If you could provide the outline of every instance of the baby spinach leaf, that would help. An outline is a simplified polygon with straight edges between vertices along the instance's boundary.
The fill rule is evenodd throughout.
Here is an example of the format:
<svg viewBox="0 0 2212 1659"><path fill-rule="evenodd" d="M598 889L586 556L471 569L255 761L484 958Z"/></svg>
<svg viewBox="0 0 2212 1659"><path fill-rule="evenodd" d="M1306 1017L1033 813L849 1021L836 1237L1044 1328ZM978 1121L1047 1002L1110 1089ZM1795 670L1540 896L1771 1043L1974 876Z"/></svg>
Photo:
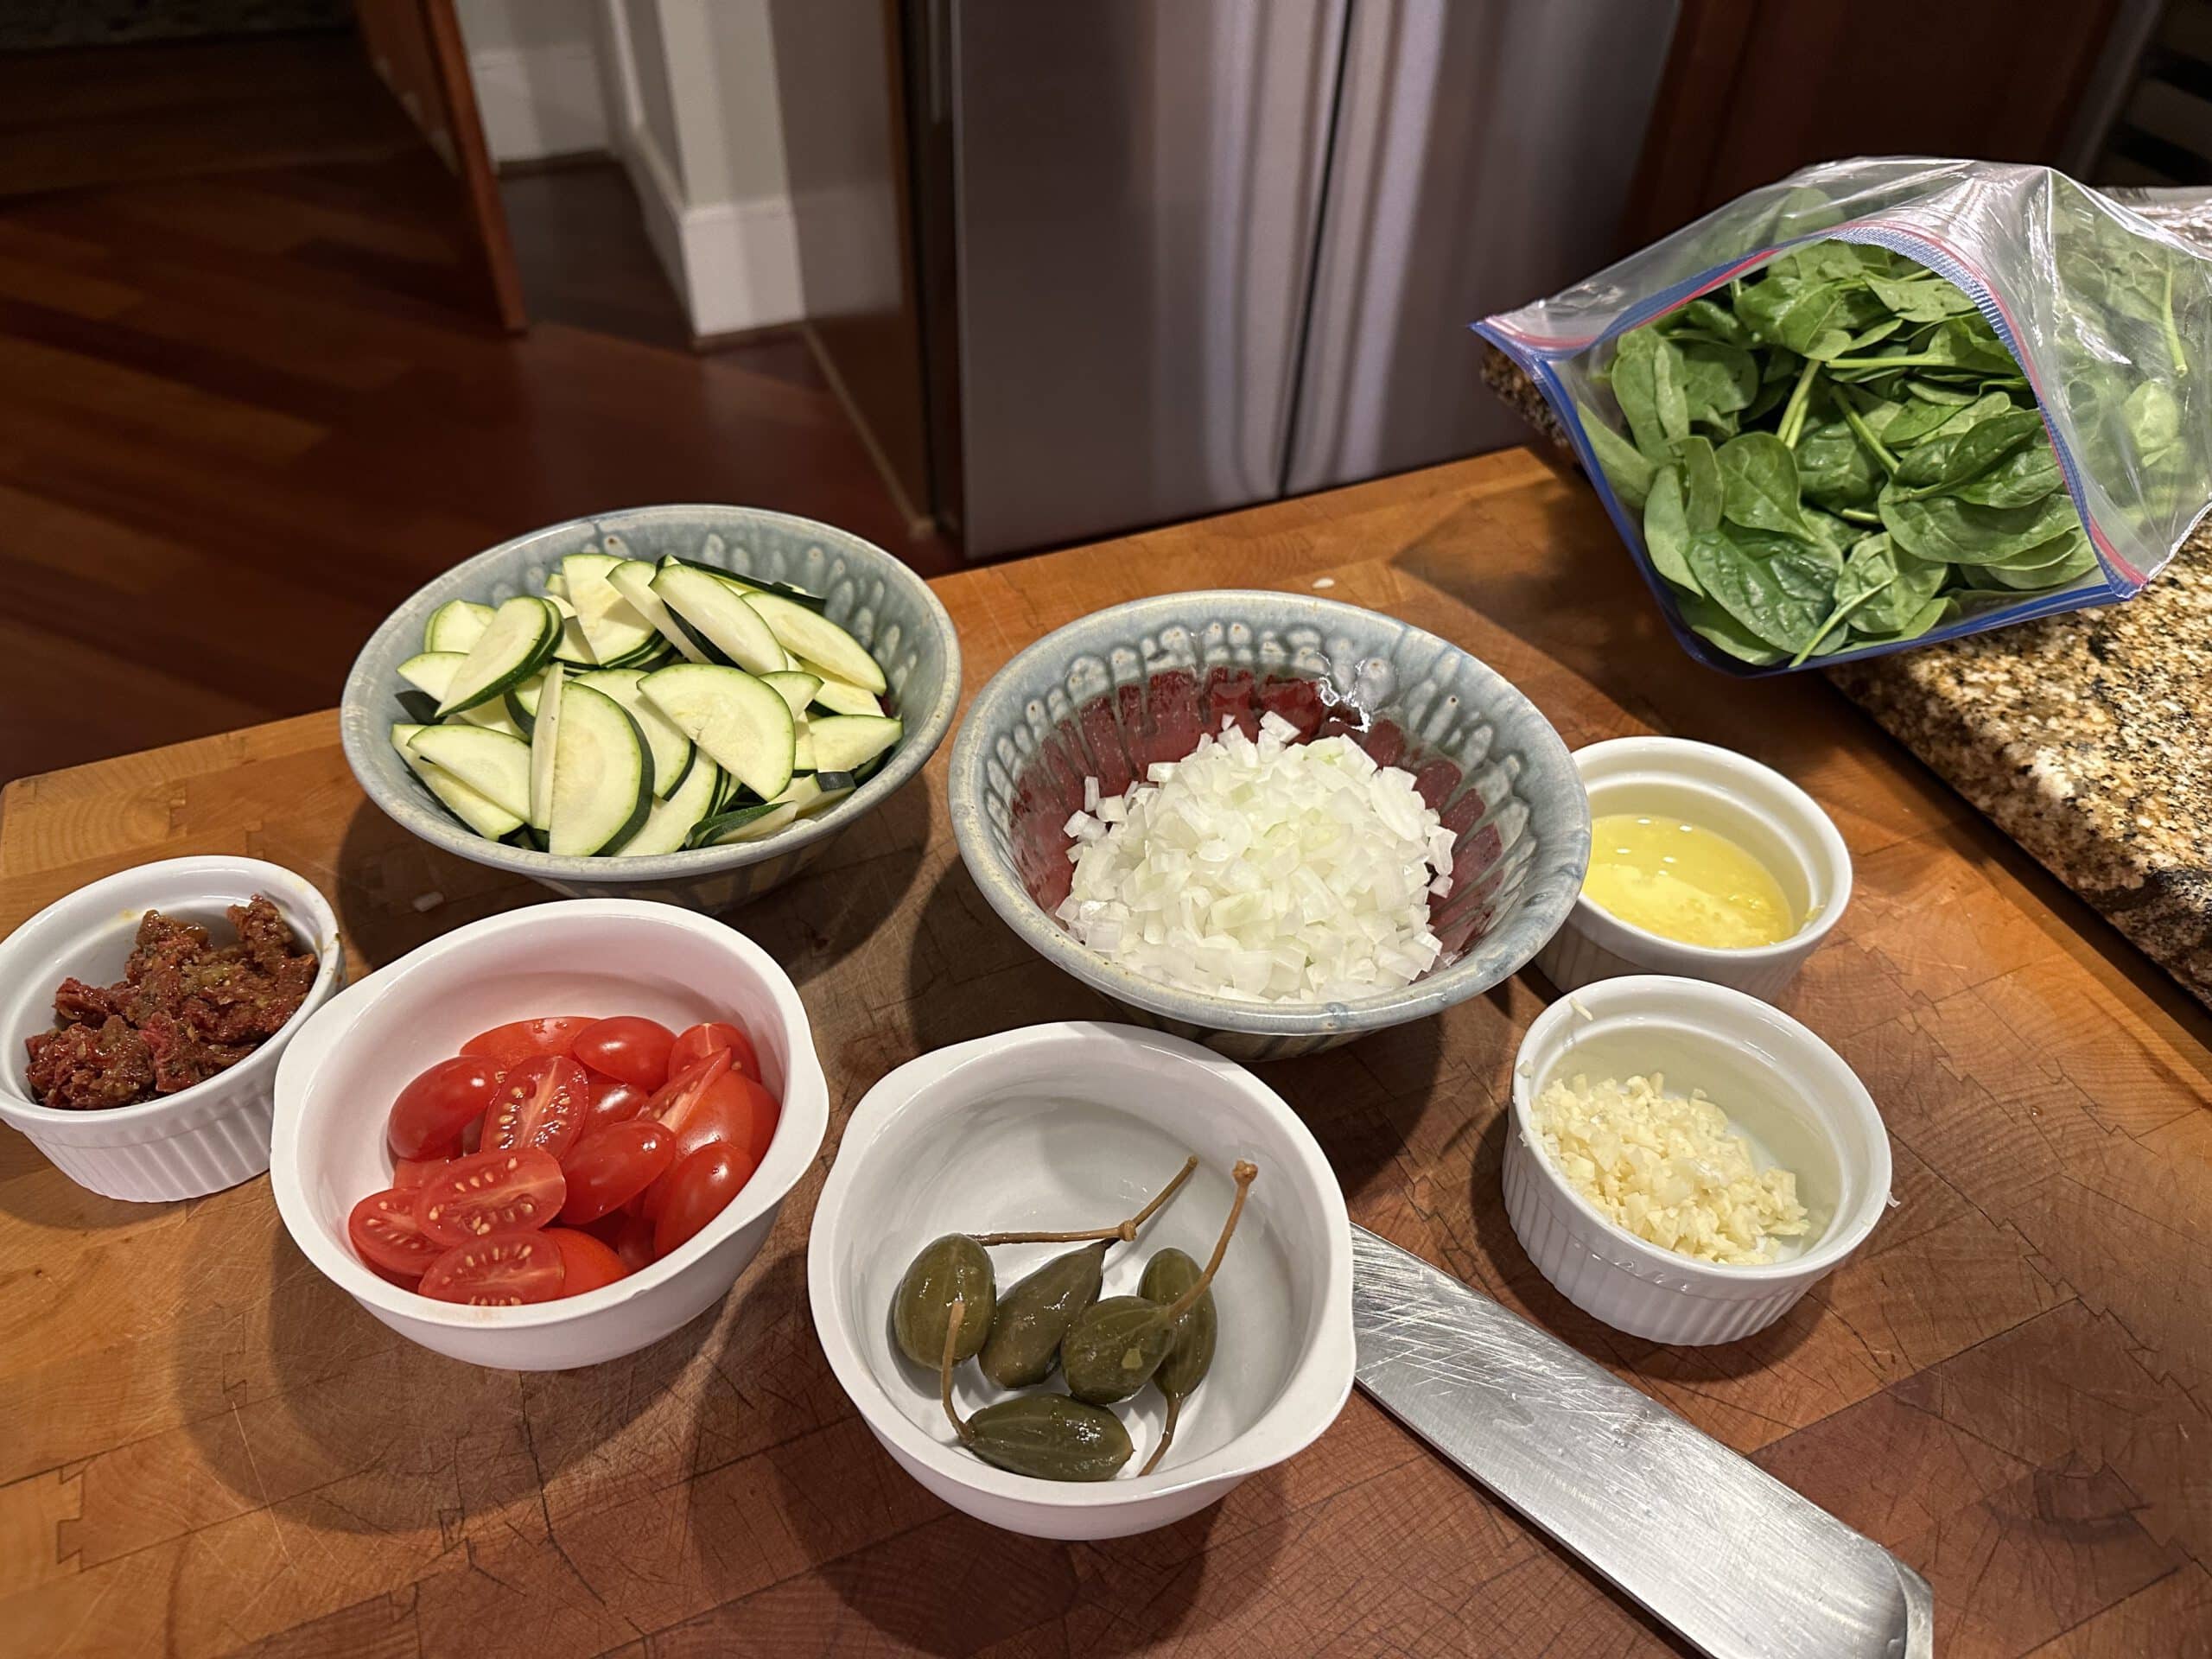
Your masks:
<svg viewBox="0 0 2212 1659"><path fill-rule="evenodd" d="M1785 654L1797 650L1815 636L1832 600L1834 563L1821 570L1812 545L1786 537L1761 538L1726 527L1691 537L1687 562L1704 591L1750 633Z"/></svg>
<svg viewBox="0 0 2212 1659"><path fill-rule="evenodd" d="M1871 587L1885 575L1891 579L1890 586L1873 595L1851 620L1855 631L1877 633L1894 632L1906 626L1912 616L1942 588L1951 575L1948 563L1921 560L1897 547L1886 533L1866 537L1854 550L1846 569L1863 565L1862 577Z"/></svg>
<svg viewBox="0 0 2212 1659"><path fill-rule="evenodd" d="M1652 565L1663 578L1692 594L1701 594L1704 591L1687 563L1687 548L1692 534L1685 513L1681 468L1674 465L1658 468L1645 506L1643 522L1646 550Z"/></svg>
<svg viewBox="0 0 2212 1659"><path fill-rule="evenodd" d="M2069 586L2098 567L2094 550L2085 531L2077 529L2014 560L1969 568L1965 575L1976 585L1998 589L2035 591Z"/></svg>
<svg viewBox="0 0 2212 1659"><path fill-rule="evenodd" d="M1624 336L1611 365L1611 384L1636 446L1655 467L1666 461L1668 440L1658 410L1656 359L1662 339L1649 329L1637 329Z"/></svg>
<svg viewBox="0 0 2212 1659"><path fill-rule="evenodd" d="M1923 443L1904 454L1894 480L1901 499L1912 499L1952 491L1976 479L2044 431L2040 416L2035 410L2010 409L1974 423L1959 434Z"/></svg>
<svg viewBox="0 0 2212 1659"><path fill-rule="evenodd" d="M1679 353L1677 373L1691 417L1710 419L1739 411L1748 407L1758 391L1758 366L1748 350L1697 339L1675 339Z"/></svg>
<svg viewBox="0 0 2212 1659"><path fill-rule="evenodd" d="M1917 556L1960 565L1994 563L2039 545L2080 524L2073 502L2064 493L2056 493L2031 505L2013 508L1980 506L1942 495L1914 499L1900 499L1894 486L1885 490L1878 505L1883 522L1897 543Z"/></svg>
<svg viewBox="0 0 2212 1659"><path fill-rule="evenodd" d="M1686 596L1679 601L1679 613L1694 632L1726 654L1752 665L1769 666L1785 661L1786 653L1770 645L1742 626L1727 612L1708 600Z"/></svg>
<svg viewBox="0 0 2212 1659"><path fill-rule="evenodd" d="M1948 619L1955 607L1949 595L1931 598L1897 626L1885 632L1863 632L1854 626L1843 649L1848 651L1905 643L1921 637ZM1854 621L1865 619L1863 610Z"/></svg>
<svg viewBox="0 0 2212 1659"><path fill-rule="evenodd" d="M1690 429L1690 407L1682 388L1683 359L1681 349L1671 340L1660 335L1651 352L1655 414L1663 439L1669 442L1688 436Z"/></svg>
<svg viewBox="0 0 2212 1659"><path fill-rule="evenodd" d="M1807 431L1793 453L1801 488L1806 499L1828 508L1871 503L1878 493L1882 478L1873 461L1846 422L1832 421Z"/></svg>
<svg viewBox="0 0 2212 1659"><path fill-rule="evenodd" d="M1910 280L1893 280L1869 273L1865 279L1872 293L1901 320L1917 322L1937 321L1977 309L1973 299L1955 285L1932 275Z"/></svg>
<svg viewBox="0 0 2212 1659"><path fill-rule="evenodd" d="M1580 424L1598 461L1617 496L1630 512L1643 511L1656 470L1651 461L1586 405L1578 403L1577 411Z"/></svg>
<svg viewBox="0 0 2212 1659"><path fill-rule="evenodd" d="M1713 442L1703 435L1694 435L1675 444L1675 450L1681 473L1681 492L1686 524L1692 533L1719 529L1724 515L1724 485Z"/></svg>
<svg viewBox="0 0 2212 1659"><path fill-rule="evenodd" d="M1692 299L1669 320L1671 332L1692 331L1720 342L1747 348L1752 342L1752 335L1731 310L1710 298Z"/></svg>
<svg viewBox="0 0 2212 1659"><path fill-rule="evenodd" d="M2126 396L2122 414L2139 459L2146 468L2161 466L2176 456L2181 446L2181 408L2173 393L2161 380L2145 380Z"/></svg>
<svg viewBox="0 0 2212 1659"><path fill-rule="evenodd" d="M1742 435L1719 448L1717 457L1724 489L1724 516L1739 525L1793 535L1806 533L1800 511L1800 493L1796 467L1789 449L1773 434L1753 432Z"/></svg>
<svg viewBox="0 0 2212 1659"><path fill-rule="evenodd" d="M2063 485L2055 451L2048 442L2030 442L1977 478L1954 491L1960 499L1980 505L2006 507L2030 505Z"/></svg>

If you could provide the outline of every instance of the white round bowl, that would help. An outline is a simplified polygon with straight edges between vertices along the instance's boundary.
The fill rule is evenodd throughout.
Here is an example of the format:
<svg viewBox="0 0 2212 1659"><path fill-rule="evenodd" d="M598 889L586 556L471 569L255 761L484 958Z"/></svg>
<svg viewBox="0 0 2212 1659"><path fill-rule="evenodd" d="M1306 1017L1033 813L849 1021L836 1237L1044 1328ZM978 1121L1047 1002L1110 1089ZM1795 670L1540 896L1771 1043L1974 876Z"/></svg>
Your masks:
<svg viewBox="0 0 2212 1659"><path fill-rule="evenodd" d="M1721 950L1679 943L1625 923L1583 894L1578 894L1566 922L1535 957L1537 967L1561 992L1624 974L1668 974L1708 981L1770 1000L1779 995L1839 921L1849 899L1852 877L1849 853L1833 822L1810 796L1779 772L1729 749L1670 736L1638 736L1599 742L1576 751L1572 758L1587 793L1592 821L1614 812L1649 811L1675 816L1728 837L1769 868L1802 924L1794 935L1772 945Z"/></svg>
<svg viewBox="0 0 2212 1659"><path fill-rule="evenodd" d="M486 918L444 936L360 981L301 1028L278 1070L270 1175L279 1210L294 1242L316 1268L395 1331L443 1355L501 1370L555 1370L591 1364L645 1347L716 1303L763 1245L784 1198L814 1161L828 1124L828 1092L803 1006L790 980L765 950L721 922L669 905L638 899L590 899L535 906ZM569 1014L646 1015L677 1030L702 1020L734 1019L755 1039L768 1085L784 1103L774 1139L753 1179L699 1234L668 1257L594 1292L523 1306L472 1306L435 1301L378 1276L353 1254L346 1220L360 1198L391 1185L392 1165L384 1135L390 1103L410 1079L482 1030L521 1017Z"/></svg>
<svg viewBox="0 0 2212 1659"><path fill-rule="evenodd" d="M1724 987L1678 977L1631 976L1607 980L1554 1002L1526 1032L1516 1066L1503 1184L1510 1224L1541 1273L1571 1302L1605 1324L1658 1343L1704 1345L1736 1341L1770 1325L1862 1244L1886 1209L1892 1170L1887 1136L1872 1099L1849 1066L1805 1027L1758 999ZM1766 1157L1793 1172L1814 1228L1788 1258L1762 1266L1732 1266L1695 1261L1644 1241L1605 1218L1567 1181L1543 1149L1530 1117L1533 1101L1554 1077L1618 1078L1661 1073L1671 1094L1701 1089Z"/></svg>
<svg viewBox="0 0 2212 1659"><path fill-rule="evenodd" d="M269 1167L275 1081L280 1054L344 981L344 957L336 916L313 883L282 867L243 856L207 855L157 861L124 871L79 889L41 911L0 942L0 1118L26 1135L55 1166L80 1185L109 1197L138 1202L169 1201L202 1196L248 1180ZM151 909L210 927L219 943L230 937L224 911L265 893L291 924L296 944L318 952L319 970L301 1007L282 1029L240 1063L191 1088L137 1105L96 1111L58 1110L30 1101L23 1073L26 1040L53 1027L53 995L65 976L104 985L122 980L141 916Z"/></svg>
<svg viewBox="0 0 2212 1659"><path fill-rule="evenodd" d="M1333 1422L1349 1394L1353 1373L1349 1223L1340 1191L1318 1142L1278 1096L1242 1067L1185 1039L1131 1027L1073 1022L1039 1026L940 1050L891 1071L856 1106L816 1212L809 1253L809 1287L816 1326L835 1374L879 1440L907 1472L952 1507L1014 1533L1062 1540L1103 1539L1162 1527L1217 1501L1243 1479L1303 1450ZM1162 1398L1148 1387L1117 1409L1136 1446L1122 1475L1103 1483L1054 1483L999 1470L961 1449L939 1407L935 1377L894 1349L887 1319L894 1289L916 1251L945 1232L1105 1226L1131 1213L1194 1153L1202 1168L1134 1242L1109 1254L1103 1295L1131 1294L1150 1255L1169 1244L1206 1260L1230 1205L1232 1163L1249 1157L1260 1171L1215 1284L1220 1346L1209 1376L1185 1403L1175 1443L1156 1473L1136 1478L1160 1431ZM998 1285L1007 1287L1066 1245L1034 1245L992 1250ZM958 1372L955 1398L963 1415L996 1398L971 1364Z"/></svg>

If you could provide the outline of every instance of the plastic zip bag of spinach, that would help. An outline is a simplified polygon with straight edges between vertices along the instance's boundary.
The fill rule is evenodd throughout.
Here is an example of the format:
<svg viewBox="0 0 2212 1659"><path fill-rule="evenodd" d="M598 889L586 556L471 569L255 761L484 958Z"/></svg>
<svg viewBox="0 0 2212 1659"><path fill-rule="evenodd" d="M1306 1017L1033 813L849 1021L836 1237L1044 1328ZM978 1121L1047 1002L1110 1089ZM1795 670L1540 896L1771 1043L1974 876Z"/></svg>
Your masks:
<svg viewBox="0 0 2212 1659"><path fill-rule="evenodd" d="M1740 673L1777 672L2127 598L2164 566L2212 498L2212 257L2158 228L2156 204L2139 213L2046 168L1901 157L1813 167L1738 200L1564 293L1475 326L1533 376L1575 440L1679 638L1700 659Z"/></svg>

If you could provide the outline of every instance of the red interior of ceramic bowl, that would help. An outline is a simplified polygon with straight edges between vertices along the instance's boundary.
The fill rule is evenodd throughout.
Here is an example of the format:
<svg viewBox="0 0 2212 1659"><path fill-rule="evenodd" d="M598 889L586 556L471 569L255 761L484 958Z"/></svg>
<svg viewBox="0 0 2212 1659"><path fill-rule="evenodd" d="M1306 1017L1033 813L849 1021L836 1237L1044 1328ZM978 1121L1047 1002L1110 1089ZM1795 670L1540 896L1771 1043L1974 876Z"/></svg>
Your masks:
<svg viewBox="0 0 2212 1659"><path fill-rule="evenodd" d="M1084 705L1043 741L1014 787L1009 841L1017 871L1030 897L1049 914L1068 896L1072 878L1067 820L1084 807L1085 779L1096 778L1101 796L1116 796L1143 779L1150 764L1182 760L1228 719L1255 738L1263 713L1273 712L1298 728L1300 741L1347 734L1380 764L1412 771L1417 791L1457 839L1450 892L1430 900L1430 925L1443 947L1439 966L1454 959L1491 925L1503 872L1502 839L1488 804L1453 761L1413 753L1399 726L1382 718L1362 728L1331 708L1325 689L1314 680L1255 676L1251 670L1216 664L1201 677L1186 669L1166 670Z"/></svg>

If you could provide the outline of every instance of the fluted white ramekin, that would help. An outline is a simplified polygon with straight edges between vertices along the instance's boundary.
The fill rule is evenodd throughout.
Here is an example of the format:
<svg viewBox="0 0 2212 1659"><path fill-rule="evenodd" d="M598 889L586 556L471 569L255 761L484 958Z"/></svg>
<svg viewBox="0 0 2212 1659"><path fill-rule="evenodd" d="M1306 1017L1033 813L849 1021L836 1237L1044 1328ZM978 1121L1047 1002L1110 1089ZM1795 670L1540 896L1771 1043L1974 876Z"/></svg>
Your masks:
<svg viewBox="0 0 2212 1659"><path fill-rule="evenodd" d="M1808 793L1776 770L1724 747L1669 736L1648 735L1606 741L1576 750L1572 758L1588 797L1591 818L1643 810L1667 814L1725 836L1768 866L1802 923L1791 937L1766 946L1722 950L1681 943L1630 925L1584 894L1578 894L1565 922L1535 956L1537 968L1562 992L1624 974L1677 975L1726 985L1770 1001L1783 990L1840 918L1850 895L1852 874L1848 850L1832 821Z"/></svg>
<svg viewBox="0 0 2212 1659"><path fill-rule="evenodd" d="M54 1166L82 1186L110 1197L143 1203L188 1198L236 1185L269 1167L276 1069L280 1052L304 1022L343 983L344 963L337 918L315 886L284 868L252 858L217 855L162 861L123 871L77 890L36 914L0 943L0 1119L23 1133ZM225 910L265 893L291 925L296 943L316 950L321 963L305 1001L285 1027L240 1063L194 1086L138 1105L96 1111L56 1110L29 1100L24 1075L27 1039L53 1027L53 995L69 976L100 985L121 980L141 915L150 909L209 926L219 941L228 937Z"/></svg>
<svg viewBox="0 0 2212 1659"><path fill-rule="evenodd" d="M1886 1208L1892 1171L1887 1135L1871 1096L1847 1064L1804 1026L1756 998L1728 988L1679 977L1638 976L1609 979L1555 1001L1525 1033L1516 1067L1502 1185L1510 1224L1542 1276L1577 1306L1610 1325L1658 1343L1694 1345L1734 1342L1770 1325L1863 1244ZM1690 1259L1641 1239L1606 1218L1571 1185L1543 1148L1531 1121L1534 1100L1554 1078L1624 1079L1660 1073L1671 1094L1701 1089L1757 1146L1796 1175L1798 1193L1815 1224L1797 1255L1763 1266L1729 1266Z"/></svg>

